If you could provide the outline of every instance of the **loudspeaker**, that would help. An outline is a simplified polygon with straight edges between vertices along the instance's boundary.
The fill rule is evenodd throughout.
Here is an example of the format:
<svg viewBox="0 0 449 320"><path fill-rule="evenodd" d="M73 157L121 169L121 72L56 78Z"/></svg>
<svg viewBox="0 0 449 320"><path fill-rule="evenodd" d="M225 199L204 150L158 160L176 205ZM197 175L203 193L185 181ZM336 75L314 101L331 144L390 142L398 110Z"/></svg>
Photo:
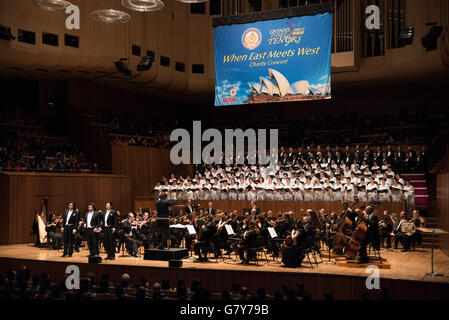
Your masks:
<svg viewBox="0 0 449 320"><path fill-rule="evenodd" d="M137 71L148 71L151 67L154 61L154 53L149 52L147 55L142 58L140 63L137 67Z"/></svg>
<svg viewBox="0 0 449 320"><path fill-rule="evenodd" d="M95 263L93 264L100 263L101 263L102 259L100 256L92 256L94 257L89 257L88 260L89 263Z"/></svg>
<svg viewBox="0 0 449 320"><path fill-rule="evenodd" d="M437 48L437 41L443 30L443 26L432 26L431 30L426 34L426 36L421 39L422 43L422 46L428 51L436 50Z"/></svg>
<svg viewBox="0 0 449 320"><path fill-rule="evenodd" d="M169 268L181 268L182 266L182 260L169 260Z"/></svg>

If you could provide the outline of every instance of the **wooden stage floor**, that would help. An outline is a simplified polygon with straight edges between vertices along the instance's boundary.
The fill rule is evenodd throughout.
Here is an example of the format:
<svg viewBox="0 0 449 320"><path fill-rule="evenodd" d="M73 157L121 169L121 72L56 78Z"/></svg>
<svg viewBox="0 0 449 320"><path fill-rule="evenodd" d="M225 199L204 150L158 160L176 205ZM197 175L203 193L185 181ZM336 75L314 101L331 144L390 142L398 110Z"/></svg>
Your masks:
<svg viewBox="0 0 449 320"><path fill-rule="evenodd" d="M350 268L326 263L327 259L325 252L323 252L323 262L312 269L307 263L303 263L303 267L293 269L282 267L281 263L260 261L258 265L242 265L228 260L224 263L218 258L218 264L214 261L206 263L194 263L193 258L185 259L182 268L177 269L169 268L167 261L153 261L117 254L114 261L103 260L102 264L88 264L87 257L88 251L82 248L70 258L60 258L62 252L45 248L40 248L24 245L2 245L0 249L0 272L4 274L8 268L24 265L30 266L32 271L47 272L58 270L59 275L52 275L52 279L59 281L63 279L65 266L71 264L80 265L81 276L86 276L88 271L92 271L98 274L104 273L112 273L113 281L118 280L122 272L134 273L133 277L136 282L142 275L148 276L150 281L160 281L167 278L172 280L179 279L193 280L199 277L212 288L221 289L226 281L226 286L237 281L243 281L245 285L257 286L262 278L266 287L273 288L278 288L282 285L279 281L295 280L314 285L314 280L320 279L322 289L333 287L338 284L329 284L335 279L347 278L358 283L364 283L368 275L365 268ZM437 286L449 292L449 258L440 250L435 250L434 271L445 275L441 277L431 277L424 275L431 270L430 259L430 249L419 249L410 252L390 251L382 249L381 255L391 265L390 269L379 269L381 286L382 282L391 284L395 281L425 285L431 290L433 286ZM222 284L216 276L225 276ZM346 299L350 290L341 296ZM164 278L156 279L159 275ZM272 284L266 277L271 278ZM245 280L249 281L246 285Z"/></svg>

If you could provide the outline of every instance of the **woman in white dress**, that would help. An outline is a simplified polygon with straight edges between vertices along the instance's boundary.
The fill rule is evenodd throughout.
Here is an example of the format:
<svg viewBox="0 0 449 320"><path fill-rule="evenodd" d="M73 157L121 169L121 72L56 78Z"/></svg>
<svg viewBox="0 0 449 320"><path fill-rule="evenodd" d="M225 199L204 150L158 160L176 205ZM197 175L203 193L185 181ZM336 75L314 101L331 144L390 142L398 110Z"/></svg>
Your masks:
<svg viewBox="0 0 449 320"><path fill-rule="evenodd" d="M380 184L378 188L379 197L379 201L382 202L389 202L391 193L390 188L384 178L380 178Z"/></svg>
<svg viewBox="0 0 449 320"><path fill-rule="evenodd" d="M394 179L393 182L392 186L391 184L392 200L394 202L401 202L403 199L403 189L396 179Z"/></svg>
<svg viewBox="0 0 449 320"><path fill-rule="evenodd" d="M378 201L378 185L375 183L374 178L371 178L369 183L366 188L367 190L368 201L370 202L373 201Z"/></svg>

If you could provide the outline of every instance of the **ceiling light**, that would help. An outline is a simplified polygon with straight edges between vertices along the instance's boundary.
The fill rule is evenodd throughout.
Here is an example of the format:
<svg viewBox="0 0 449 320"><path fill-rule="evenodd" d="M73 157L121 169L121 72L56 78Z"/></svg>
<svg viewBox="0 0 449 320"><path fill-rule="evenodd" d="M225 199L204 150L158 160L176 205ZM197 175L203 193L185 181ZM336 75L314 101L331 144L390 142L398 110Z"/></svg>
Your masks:
<svg viewBox="0 0 449 320"><path fill-rule="evenodd" d="M122 0L121 2L123 6L127 8L135 11L144 12L156 11L160 10L164 7L164 3L162 1L158 0Z"/></svg>
<svg viewBox="0 0 449 320"><path fill-rule="evenodd" d="M90 15L93 20L106 23L115 23L119 22L122 23L126 23L131 19L130 15L125 12L117 10L111 9L103 9L101 10L97 10L91 13Z"/></svg>
<svg viewBox="0 0 449 320"><path fill-rule="evenodd" d="M179 2L192 4L199 3L207 2L207 0L176 0Z"/></svg>
<svg viewBox="0 0 449 320"><path fill-rule="evenodd" d="M69 1L61 0L34 0L33 2L40 7L45 10L50 11L56 11L65 10L68 6L72 5Z"/></svg>

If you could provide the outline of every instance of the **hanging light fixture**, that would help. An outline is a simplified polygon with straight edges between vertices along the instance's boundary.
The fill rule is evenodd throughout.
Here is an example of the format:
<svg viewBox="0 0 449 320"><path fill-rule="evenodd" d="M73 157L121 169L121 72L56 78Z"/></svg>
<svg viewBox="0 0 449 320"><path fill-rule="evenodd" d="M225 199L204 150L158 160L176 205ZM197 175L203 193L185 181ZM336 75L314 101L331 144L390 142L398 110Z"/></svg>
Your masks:
<svg viewBox="0 0 449 320"><path fill-rule="evenodd" d="M69 1L61 0L34 0L33 3L43 9L49 11L60 11L65 10L68 6L72 5Z"/></svg>
<svg viewBox="0 0 449 320"><path fill-rule="evenodd" d="M179 2L192 4L199 3L207 2L207 0L176 0Z"/></svg>
<svg viewBox="0 0 449 320"><path fill-rule="evenodd" d="M122 0L121 2L123 6L127 8L135 11L144 12L156 11L160 10L164 7L164 3L160 0Z"/></svg>
<svg viewBox="0 0 449 320"><path fill-rule="evenodd" d="M125 12L117 10L111 9L100 9L102 10L97 10L92 12L90 15L93 20L105 23L115 23L119 22L122 23L126 23L131 19L130 15Z"/></svg>

